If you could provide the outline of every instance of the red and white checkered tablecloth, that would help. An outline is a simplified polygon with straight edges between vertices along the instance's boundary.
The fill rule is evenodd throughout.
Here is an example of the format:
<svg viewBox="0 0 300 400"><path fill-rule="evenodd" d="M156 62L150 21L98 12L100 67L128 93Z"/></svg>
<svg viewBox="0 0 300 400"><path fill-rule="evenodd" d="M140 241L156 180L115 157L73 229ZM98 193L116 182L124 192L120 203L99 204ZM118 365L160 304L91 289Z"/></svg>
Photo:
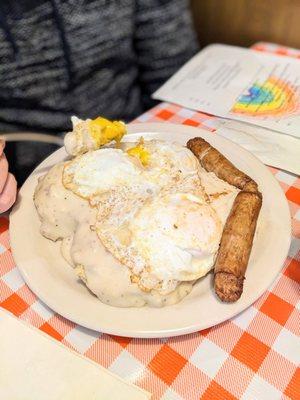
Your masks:
<svg viewBox="0 0 300 400"><path fill-rule="evenodd" d="M249 308L235 318L209 329L180 337L161 339L130 339L103 334L88 330L65 319L51 310L36 297L25 284L17 269L12 256L9 243L8 220L4 217L0 217L0 305L21 319L37 327L63 343L88 357L122 377L146 389L153 393L153 399L168 400L231 400L235 399L254 400L300 399L300 351L300 199L300 178L294 175L274 168L270 168L288 198L292 219L292 244L281 274L265 294ZM201 126L213 131L217 121L214 117L165 103L161 104L139 117L137 121L144 122L165 121L196 126ZM300 51L288 49L271 44L260 43L255 46L257 50L268 51L300 58Z"/></svg>

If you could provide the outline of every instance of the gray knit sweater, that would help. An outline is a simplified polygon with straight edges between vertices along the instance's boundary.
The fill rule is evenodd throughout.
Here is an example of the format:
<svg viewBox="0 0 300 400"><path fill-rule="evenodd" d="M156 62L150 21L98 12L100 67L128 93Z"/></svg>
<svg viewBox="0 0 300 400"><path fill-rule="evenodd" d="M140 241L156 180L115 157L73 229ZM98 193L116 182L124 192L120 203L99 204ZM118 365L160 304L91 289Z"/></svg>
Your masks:
<svg viewBox="0 0 300 400"><path fill-rule="evenodd" d="M186 61L193 55L197 47L186 0L1 0L0 5L0 131L25 130L40 130L56 132L64 131L70 128L69 117L74 114L83 118L102 115L112 118L121 118L128 121L151 106L150 94L168 78Z"/></svg>

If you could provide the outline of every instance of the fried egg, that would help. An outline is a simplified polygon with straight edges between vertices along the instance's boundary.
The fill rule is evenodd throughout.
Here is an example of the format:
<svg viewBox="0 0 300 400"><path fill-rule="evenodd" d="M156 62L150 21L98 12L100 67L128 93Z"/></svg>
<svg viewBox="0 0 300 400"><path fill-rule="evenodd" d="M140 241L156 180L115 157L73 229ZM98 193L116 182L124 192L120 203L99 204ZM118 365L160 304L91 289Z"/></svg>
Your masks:
<svg viewBox="0 0 300 400"><path fill-rule="evenodd" d="M222 233L222 224L215 210L202 198L189 193L176 193L155 198L143 206L135 217L130 223L129 228L132 237L131 245L139 256L145 261L145 269L142 274L141 285L147 288L156 281L156 288L158 283L165 290L171 281L185 281L194 280L205 275L212 268ZM149 283L148 276L152 277Z"/></svg>
<svg viewBox="0 0 300 400"><path fill-rule="evenodd" d="M198 172L199 163L194 155L186 147L173 143L167 143L163 141L157 140L144 141L140 140L137 145L132 146L130 143L123 143L122 147L128 154L140 159L141 163L145 168L143 169L144 175L147 179L163 188L174 186L188 177L197 176Z"/></svg>
<svg viewBox="0 0 300 400"><path fill-rule="evenodd" d="M109 191L119 190L121 192L125 190L127 194L131 192L136 194L155 195L161 190L168 190L181 184L186 180L190 178L197 177L198 183L198 190L202 189L199 180L197 176L198 170L197 160L194 156L187 148L174 144L167 145L163 142L154 141L144 142L142 153L137 145L127 144L123 145L124 150L112 148L104 148L81 155L66 163L63 173L63 183L65 187L94 204L96 198ZM143 162L144 158L147 153L147 163Z"/></svg>
<svg viewBox="0 0 300 400"><path fill-rule="evenodd" d="M102 301L119 306L141 306L147 304L158 306L175 303L189 293L195 281L205 275L212 269L220 243L223 227L237 190L201 168L199 162L190 150L178 144L155 140L145 141L141 139L133 143L122 143L118 149L109 147L88 151L54 168L40 181L35 194L35 203L42 222L42 234L53 240L62 239L62 253L79 277ZM86 129L86 124L80 128ZM112 287L107 287L109 281Z"/></svg>
<svg viewBox="0 0 300 400"><path fill-rule="evenodd" d="M128 267L132 273L132 278L143 290L160 289L166 293L172 291L179 281L192 281L204 275L211 269L219 243L222 228L221 223L214 209L209 205L198 176L198 162L192 153L183 146L156 141L142 142L142 153L140 149L141 143L123 145L124 151L117 149L102 149L88 153L76 158L65 166L63 180L65 187L87 200L98 208L96 231L101 242L120 262ZM175 220L168 228L160 225L160 217L168 216L170 221ZM147 152L147 163L143 162L139 159L140 153L144 157Z"/></svg>
<svg viewBox="0 0 300 400"><path fill-rule="evenodd" d="M199 178L199 163L193 154L183 146L153 140L148 142L141 142L123 145L123 150L108 148L86 153L70 161L64 168L63 183L65 187L87 200L98 209L97 221L95 227L100 241L119 261L130 269L133 281L139 285L142 290L160 290L165 294L171 292L180 281L191 281L203 276L212 268L222 232L222 224L215 210L207 203L207 199Z"/></svg>
<svg viewBox="0 0 300 400"><path fill-rule="evenodd" d="M80 196L92 202L94 198L104 193L119 187L132 187L141 185L146 182L142 175L142 169L136 164L134 159L120 149L105 148L87 153L77 157L66 164L63 173L63 183L65 187Z"/></svg>

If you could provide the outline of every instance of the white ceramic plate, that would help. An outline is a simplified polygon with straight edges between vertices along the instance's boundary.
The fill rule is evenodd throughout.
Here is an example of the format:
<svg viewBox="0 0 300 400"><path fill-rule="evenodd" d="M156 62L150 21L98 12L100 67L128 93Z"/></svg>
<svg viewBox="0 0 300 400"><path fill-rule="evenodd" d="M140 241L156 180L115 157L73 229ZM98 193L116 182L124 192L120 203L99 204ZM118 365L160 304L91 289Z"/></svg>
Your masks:
<svg viewBox="0 0 300 400"><path fill-rule="evenodd" d="M102 303L86 289L84 285L78 281L72 269L61 257L58 243L54 243L42 237L39 232L39 222L32 199L38 177L46 173L49 168L66 157L64 149L60 149L47 158L29 177L22 188L10 219L10 230L11 244L15 261L27 284L40 299L59 314L83 326L102 332L124 336L149 338L181 335L210 327L231 318L245 309L258 299L271 284L281 269L289 248L291 232L289 211L285 197L279 185L267 168L252 155L230 141L201 129L180 125L165 124L133 124L129 126L129 134L125 140L133 141L142 134L146 139L157 138L185 144L191 137L200 136L207 140L227 157L239 168L248 174L258 183L263 195L263 204L260 215L259 227L257 231L246 275L244 291L240 300L232 304L221 303L214 294L212 286L212 273L200 280L189 295L178 304L163 308L115 308Z"/></svg>

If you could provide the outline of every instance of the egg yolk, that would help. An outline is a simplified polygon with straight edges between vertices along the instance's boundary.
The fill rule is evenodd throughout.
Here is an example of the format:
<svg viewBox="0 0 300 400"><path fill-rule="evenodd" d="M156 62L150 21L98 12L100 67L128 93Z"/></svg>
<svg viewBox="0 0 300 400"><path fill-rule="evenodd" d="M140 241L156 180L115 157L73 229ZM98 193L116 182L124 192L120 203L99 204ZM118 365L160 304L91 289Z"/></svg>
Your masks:
<svg viewBox="0 0 300 400"><path fill-rule="evenodd" d="M138 158L143 166L145 166L148 164L150 156L150 153L143 147L144 146L140 144L127 150L127 153L131 156Z"/></svg>
<svg viewBox="0 0 300 400"><path fill-rule="evenodd" d="M119 143L126 132L125 124L119 121L110 121L107 119L100 117L96 118L96 119L89 121L89 127L90 133L94 140L98 148L114 140Z"/></svg>

